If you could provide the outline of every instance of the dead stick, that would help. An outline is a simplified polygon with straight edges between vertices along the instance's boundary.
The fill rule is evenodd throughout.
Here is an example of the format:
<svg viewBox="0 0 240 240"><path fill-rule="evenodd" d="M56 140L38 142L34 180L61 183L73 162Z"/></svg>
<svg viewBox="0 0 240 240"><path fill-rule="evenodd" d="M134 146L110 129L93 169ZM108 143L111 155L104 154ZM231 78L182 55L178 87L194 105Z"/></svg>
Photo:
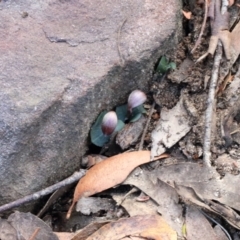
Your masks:
<svg viewBox="0 0 240 240"><path fill-rule="evenodd" d="M86 171L81 169L80 171L74 173L74 174L60 182L57 183L44 189L22 198L4 205L0 206L0 212L2 212L24 204L41 198L42 197L47 195L55 191L60 188L73 183L79 180L80 179L84 176Z"/></svg>
<svg viewBox="0 0 240 240"><path fill-rule="evenodd" d="M150 112L148 117L147 122L144 129L141 139L139 146L138 151L141 151L143 147L144 138L145 138L147 131L151 118L152 115L154 111L155 106L155 102L154 102L151 107Z"/></svg>
<svg viewBox="0 0 240 240"><path fill-rule="evenodd" d="M205 8L204 19L202 24L200 33L196 42L192 50L191 51L192 54L196 49L200 43L201 41L202 36L205 28L207 19L208 11L208 7L207 0L205 0Z"/></svg>
<svg viewBox="0 0 240 240"><path fill-rule="evenodd" d="M212 121L213 109L215 106L215 95L219 71L220 62L222 57L222 46L219 41L218 45L214 59L214 61L211 78L208 97L207 102L207 107L205 117L205 133L203 147L203 161L206 166L210 167L211 165L211 151L210 153L211 145L211 137Z"/></svg>

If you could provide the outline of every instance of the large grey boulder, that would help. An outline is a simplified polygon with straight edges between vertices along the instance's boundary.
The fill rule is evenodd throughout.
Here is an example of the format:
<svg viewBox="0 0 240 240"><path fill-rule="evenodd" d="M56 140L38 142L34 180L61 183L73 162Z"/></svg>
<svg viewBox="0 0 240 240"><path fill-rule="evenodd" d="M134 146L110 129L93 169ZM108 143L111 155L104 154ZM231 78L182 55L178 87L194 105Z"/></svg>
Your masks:
<svg viewBox="0 0 240 240"><path fill-rule="evenodd" d="M67 177L80 167L80 160L87 149L89 129L100 111L111 108L126 101L128 94L134 89L148 90L153 68L158 58L166 52L175 47L181 31L180 1L176 0L163 1L149 0L40 0L6 0L0 2L0 129L0 204L2 204L32 193Z"/></svg>

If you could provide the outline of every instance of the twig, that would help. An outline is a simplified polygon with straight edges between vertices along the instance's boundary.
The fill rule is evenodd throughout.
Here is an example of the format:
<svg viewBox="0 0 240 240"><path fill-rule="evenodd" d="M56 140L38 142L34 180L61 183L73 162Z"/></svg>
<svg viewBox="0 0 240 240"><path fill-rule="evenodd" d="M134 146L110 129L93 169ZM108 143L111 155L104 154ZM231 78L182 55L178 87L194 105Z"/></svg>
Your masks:
<svg viewBox="0 0 240 240"><path fill-rule="evenodd" d="M125 62L124 61L123 57L121 53L120 46L119 47L120 43L120 38L122 29L124 25L127 20L127 19L126 17L119 28L117 38L117 46L119 57L120 57L121 65Z"/></svg>
<svg viewBox="0 0 240 240"><path fill-rule="evenodd" d="M80 171L74 173L74 174L60 182L57 183L51 186L39 191L32 194L24 197L15 201L9 203L4 205L0 206L0 212L2 212L24 204L38 199L51 193L62 187L63 187L77 181L84 176L86 171L81 169Z"/></svg>
<svg viewBox="0 0 240 240"><path fill-rule="evenodd" d="M152 115L154 111L155 106L155 102L154 101L151 107L149 115L144 129L143 133L141 137L141 140L139 146L138 151L141 151L143 148L143 144L148 128L151 118Z"/></svg>
<svg viewBox="0 0 240 240"><path fill-rule="evenodd" d="M230 131L230 135L232 135L238 132L240 132L240 128L239 128L235 130L231 132Z"/></svg>
<svg viewBox="0 0 240 240"><path fill-rule="evenodd" d="M207 1L209 0L205 0L205 10L203 22L202 24L200 33L196 42L192 50L191 51L192 54L196 49L200 43L201 41L202 36L205 28L207 19L208 11L208 5Z"/></svg>
<svg viewBox="0 0 240 240"><path fill-rule="evenodd" d="M35 229L35 230L29 239L30 240L34 240L40 230L39 226L38 228Z"/></svg>
<svg viewBox="0 0 240 240"><path fill-rule="evenodd" d="M214 61L210 84L208 98L207 103L207 107L205 117L205 133L203 147L203 161L206 166L210 167L211 165L211 154L210 150L211 146L211 131L212 121L213 109L215 106L215 95L218 77L219 71L220 62L222 57L222 46L219 41L218 45L214 59Z"/></svg>

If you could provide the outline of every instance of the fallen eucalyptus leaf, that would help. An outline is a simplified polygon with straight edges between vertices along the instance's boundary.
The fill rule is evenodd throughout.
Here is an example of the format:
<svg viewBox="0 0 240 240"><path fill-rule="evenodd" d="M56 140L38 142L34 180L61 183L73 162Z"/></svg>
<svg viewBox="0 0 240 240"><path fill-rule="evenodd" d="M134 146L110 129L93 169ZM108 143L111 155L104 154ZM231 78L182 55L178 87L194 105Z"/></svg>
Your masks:
<svg viewBox="0 0 240 240"><path fill-rule="evenodd" d="M172 230L169 226L164 220L164 219L156 214L154 215L140 215L128 218L121 219L115 222L105 225L89 237L88 236L87 240L96 240L94 239L103 240L117 240L124 239L124 237L132 237L130 236L150 239L159 240L166 240L164 239L173 240L177 240L177 236L176 232Z"/></svg>
<svg viewBox="0 0 240 240"><path fill-rule="evenodd" d="M15 229L8 221L4 219L0 219L0 239L3 240L16 240L17 238L17 233Z"/></svg>
<svg viewBox="0 0 240 240"><path fill-rule="evenodd" d="M97 164L87 171L86 175L79 181L75 190L72 205L71 205L67 214L67 218L70 218L71 213L74 206L77 201L82 197L88 197L92 195L117 185L124 181L132 170L138 166L142 164L146 163L150 161L150 151L137 151L135 152L129 152L113 156ZM162 155L159 159L165 157L169 155Z"/></svg>
<svg viewBox="0 0 240 240"><path fill-rule="evenodd" d="M44 222L40 219L34 215L30 213L24 213L16 211L15 213L11 214L8 218L8 222L16 229L17 233L25 239L29 239L37 228L40 228L40 230L35 237L34 240L58 240L58 237L54 234L49 226Z"/></svg>
<svg viewBox="0 0 240 240"><path fill-rule="evenodd" d="M200 239L209 240L218 240L218 239L210 223L198 209L192 206L188 206L187 208L186 215L186 225L187 239L190 240L196 240Z"/></svg>
<svg viewBox="0 0 240 240"><path fill-rule="evenodd" d="M182 236L182 228L184 221L182 214L183 210L181 205L179 203L179 197L175 189L164 182L158 179L150 172L146 170L140 169L138 168L132 172L130 176L123 183L135 186L146 194L158 204L158 211L165 220L171 227L173 229L178 233L178 236Z"/></svg>

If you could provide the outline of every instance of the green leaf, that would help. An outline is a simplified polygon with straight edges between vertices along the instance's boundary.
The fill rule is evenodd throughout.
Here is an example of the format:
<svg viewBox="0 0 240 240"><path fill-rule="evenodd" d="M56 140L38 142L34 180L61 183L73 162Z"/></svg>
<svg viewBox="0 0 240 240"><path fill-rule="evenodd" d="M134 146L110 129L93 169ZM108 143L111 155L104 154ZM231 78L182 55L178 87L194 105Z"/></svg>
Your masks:
<svg viewBox="0 0 240 240"><path fill-rule="evenodd" d="M122 120L118 120L117 126L116 127L114 131L114 132L118 132L119 130L120 132L121 128L122 130L125 125L124 121L123 123Z"/></svg>
<svg viewBox="0 0 240 240"><path fill-rule="evenodd" d="M168 62L165 56L162 56L157 67L157 71L161 73L165 73L168 69Z"/></svg>
<svg viewBox="0 0 240 240"><path fill-rule="evenodd" d="M168 69L176 69L176 64L174 62L170 62L169 64L169 62L165 56L162 56L157 67L156 71L157 71L163 74L164 73L166 73Z"/></svg>
<svg viewBox="0 0 240 240"><path fill-rule="evenodd" d="M106 143L109 141L110 137L103 134L101 126L102 122L102 120L104 116L107 112L108 111L103 111L98 117L96 121L93 125L90 131L91 142L95 145L101 147Z"/></svg>
<svg viewBox="0 0 240 240"><path fill-rule="evenodd" d="M174 62L170 62L169 67L170 65L170 68L174 70L175 68L176 70L176 64Z"/></svg>
<svg viewBox="0 0 240 240"><path fill-rule="evenodd" d="M138 106L134 108L133 108L130 120L130 122L134 122L138 120L142 115L144 113L146 113L146 111L143 106L143 104Z"/></svg>
<svg viewBox="0 0 240 240"><path fill-rule="evenodd" d="M131 118L130 122L134 122L140 119L142 115L142 113L139 113L135 115Z"/></svg>
<svg viewBox="0 0 240 240"><path fill-rule="evenodd" d="M116 107L116 112L118 119L119 120L120 120L124 123L126 121L128 112L128 107L126 103L125 105L123 105Z"/></svg>

